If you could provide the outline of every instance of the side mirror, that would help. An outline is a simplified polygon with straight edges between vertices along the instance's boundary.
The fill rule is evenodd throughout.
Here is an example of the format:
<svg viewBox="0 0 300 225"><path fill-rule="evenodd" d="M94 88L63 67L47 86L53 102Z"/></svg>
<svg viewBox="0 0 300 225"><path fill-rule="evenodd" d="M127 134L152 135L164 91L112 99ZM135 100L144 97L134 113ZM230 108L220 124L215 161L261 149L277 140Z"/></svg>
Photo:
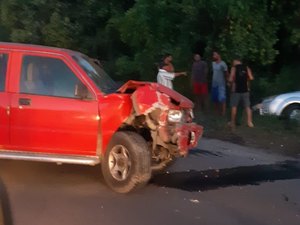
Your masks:
<svg viewBox="0 0 300 225"><path fill-rule="evenodd" d="M74 95L79 98L82 99L88 99L90 96L89 91L87 87L81 83L80 84L76 84L75 87L75 91Z"/></svg>
<svg viewBox="0 0 300 225"><path fill-rule="evenodd" d="M103 67L99 59L92 59L94 63L100 67L100 68L104 68Z"/></svg>

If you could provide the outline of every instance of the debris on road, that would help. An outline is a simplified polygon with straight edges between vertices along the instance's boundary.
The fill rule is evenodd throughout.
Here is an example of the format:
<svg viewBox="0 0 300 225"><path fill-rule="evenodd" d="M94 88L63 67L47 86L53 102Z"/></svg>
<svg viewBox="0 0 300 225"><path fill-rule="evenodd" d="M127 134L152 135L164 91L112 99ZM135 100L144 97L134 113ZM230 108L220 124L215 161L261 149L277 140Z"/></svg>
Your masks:
<svg viewBox="0 0 300 225"><path fill-rule="evenodd" d="M190 199L190 202L197 204L199 203L199 200L195 199Z"/></svg>

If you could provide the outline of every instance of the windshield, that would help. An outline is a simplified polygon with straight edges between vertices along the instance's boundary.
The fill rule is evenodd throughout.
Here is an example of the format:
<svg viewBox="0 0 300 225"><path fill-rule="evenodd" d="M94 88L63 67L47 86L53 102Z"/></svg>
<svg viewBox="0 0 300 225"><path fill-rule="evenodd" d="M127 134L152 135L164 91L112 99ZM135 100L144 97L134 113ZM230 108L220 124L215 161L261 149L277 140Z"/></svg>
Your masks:
<svg viewBox="0 0 300 225"><path fill-rule="evenodd" d="M84 55L76 55L72 57L78 62L78 63L81 67L93 81L97 86L100 90L106 94L112 93L116 91L118 87L117 86L117 85L107 73L102 69L99 61L92 59Z"/></svg>

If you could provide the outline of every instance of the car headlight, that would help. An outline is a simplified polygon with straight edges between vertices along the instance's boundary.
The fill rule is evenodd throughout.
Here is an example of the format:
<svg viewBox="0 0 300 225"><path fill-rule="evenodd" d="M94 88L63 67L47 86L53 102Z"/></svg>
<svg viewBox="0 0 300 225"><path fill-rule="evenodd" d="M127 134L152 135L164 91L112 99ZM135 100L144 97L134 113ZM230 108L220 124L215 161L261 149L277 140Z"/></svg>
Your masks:
<svg viewBox="0 0 300 225"><path fill-rule="evenodd" d="M190 115L191 119L194 119L194 114L192 108L190 111Z"/></svg>
<svg viewBox="0 0 300 225"><path fill-rule="evenodd" d="M275 98L270 104L269 106L270 112L270 114L277 114L278 110L279 108L280 110L280 106L283 101L283 100L279 98Z"/></svg>
<svg viewBox="0 0 300 225"><path fill-rule="evenodd" d="M177 122L180 122L182 118L183 115L181 111L179 110L169 110L168 115L168 121L171 122L175 122L173 123Z"/></svg>
<svg viewBox="0 0 300 225"><path fill-rule="evenodd" d="M281 103L281 99L278 98L278 96L273 96L266 98L262 103L262 107L261 112L262 116L264 114L273 114L275 113L277 109L279 104Z"/></svg>

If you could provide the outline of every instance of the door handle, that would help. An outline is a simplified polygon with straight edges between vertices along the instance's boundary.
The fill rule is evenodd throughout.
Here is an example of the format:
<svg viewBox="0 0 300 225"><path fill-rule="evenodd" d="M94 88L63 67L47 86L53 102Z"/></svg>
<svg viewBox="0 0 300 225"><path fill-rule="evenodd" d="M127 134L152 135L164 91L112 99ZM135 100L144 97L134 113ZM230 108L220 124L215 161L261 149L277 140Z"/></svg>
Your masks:
<svg viewBox="0 0 300 225"><path fill-rule="evenodd" d="M19 101L19 105L23 105L26 106L31 105L31 99L25 98L20 98Z"/></svg>

